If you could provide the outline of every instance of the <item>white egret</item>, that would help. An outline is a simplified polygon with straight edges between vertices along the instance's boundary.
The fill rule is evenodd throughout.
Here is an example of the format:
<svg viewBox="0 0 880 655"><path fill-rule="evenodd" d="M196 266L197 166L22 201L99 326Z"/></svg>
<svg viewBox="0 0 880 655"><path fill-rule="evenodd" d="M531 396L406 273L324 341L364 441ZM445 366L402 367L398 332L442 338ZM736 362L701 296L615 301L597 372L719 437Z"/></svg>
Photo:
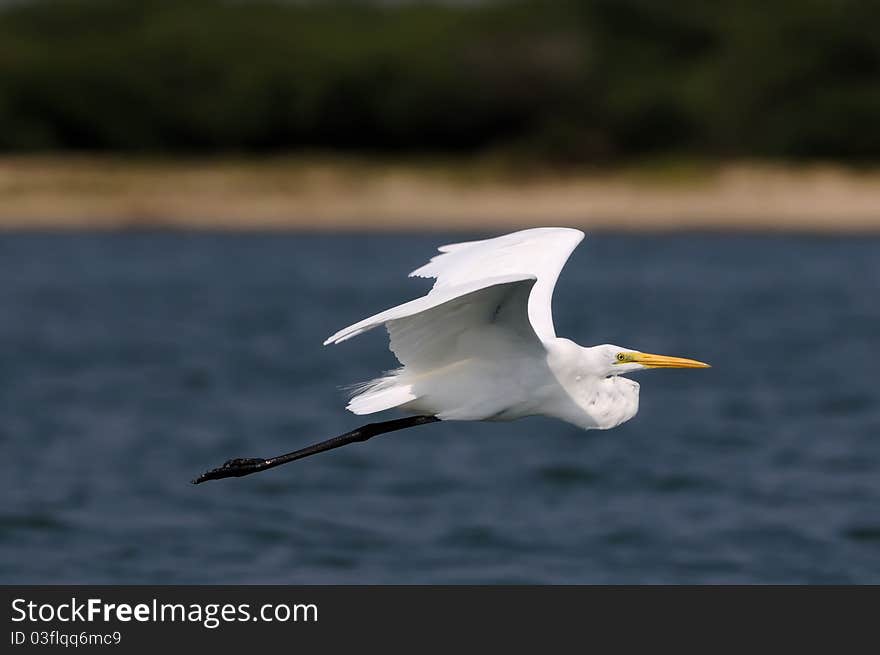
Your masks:
<svg viewBox="0 0 880 655"><path fill-rule="evenodd" d="M413 416L364 426L346 434L275 458L234 459L193 481L246 475L380 434L440 420L500 421L535 415L555 417L584 429L609 429L631 419L639 409L639 384L622 375L650 368L704 368L710 365L695 360L647 353L611 344L583 347L570 340L556 336L550 304L555 283L567 259L585 235L579 230L567 228L532 228L491 239L440 246L440 254L409 275L437 279L432 289L424 296L382 312L340 330L325 341L325 345L340 343L381 325L387 328L391 349L402 366L358 387L347 408L359 416L396 408Z"/></svg>

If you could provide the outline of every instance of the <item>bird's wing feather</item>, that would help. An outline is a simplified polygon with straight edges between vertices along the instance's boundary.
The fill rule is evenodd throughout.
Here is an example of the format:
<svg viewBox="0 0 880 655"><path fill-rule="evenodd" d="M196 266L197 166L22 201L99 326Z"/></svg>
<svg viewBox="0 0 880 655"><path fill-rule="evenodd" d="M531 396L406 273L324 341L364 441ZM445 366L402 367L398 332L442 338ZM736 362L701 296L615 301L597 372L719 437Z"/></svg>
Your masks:
<svg viewBox="0 0 880 655"><path fill-rule="evenodd" d="M403 366L359 387L347 408L357 414L373 413L429 397L432 404L428 412L442 411L444 417L467 415L495 415L510 403L509 393L498 393L499 407L484 402L474 406L480 390L499 387L514 378L517 362L531 358L540 358L545 352L543 343L536 337L528 318L527 305L536 277L528 275L499 277L441 290L379 314L339 332L327 341L336 343L384 323L389 334L390 348Z"/></svg>
<svg viewBox="0 0 880 655"><path fill-rule="evenodd" d="M490 239L445 245L439 248L441 254L431 259L429 263L413 271L409 276L432 277L437 279L428 297L463 284L499 276L523 274L534 276L536 281L528 301L528 316L535 333L543 342L555 337L551 305L553 290L561 270L572 252L585 236L582 231L570 228L533 228Z"/></svg>
<svg viewBox="0 0 880 655"><path fill-rule="evenodd" d="M536 278L533 274L517 274L513 275L503 275L470 281L458 285L435 289L427 295L389 309L372 316L339 331L324 341L324 345L340 343L369 330L384 324L414 316L492 287L507 285L511 283L522 282L527 282L529 286L535 282ZM469 298L470 304L474 301Z"/></svg>
<svg viewBox="0 0 880 655"><path fill-rule="evenodd" d="M506 276L492 284L468 293L461 294L439 305L386 323L391 349L402 364L412 371L432 371L469 358L497 356L504 359L516 354L521 356L531 352L544 352L544 347L534 332L527 315L528 298L536 281L533 276Z"/></svg>

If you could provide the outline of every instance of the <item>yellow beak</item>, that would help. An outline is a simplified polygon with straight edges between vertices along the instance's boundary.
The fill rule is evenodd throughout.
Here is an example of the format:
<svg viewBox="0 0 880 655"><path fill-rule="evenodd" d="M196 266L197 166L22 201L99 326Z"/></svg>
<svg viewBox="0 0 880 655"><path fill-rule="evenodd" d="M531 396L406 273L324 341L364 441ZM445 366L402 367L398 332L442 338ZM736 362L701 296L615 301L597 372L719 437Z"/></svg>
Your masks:
<svg viewBox="0 0 880 655"><path fill-rule="evenodd" d="M706 363L692 359L645 353L629 353L628 361L641 364L649 368L707 368L711 366Z"/></svg>

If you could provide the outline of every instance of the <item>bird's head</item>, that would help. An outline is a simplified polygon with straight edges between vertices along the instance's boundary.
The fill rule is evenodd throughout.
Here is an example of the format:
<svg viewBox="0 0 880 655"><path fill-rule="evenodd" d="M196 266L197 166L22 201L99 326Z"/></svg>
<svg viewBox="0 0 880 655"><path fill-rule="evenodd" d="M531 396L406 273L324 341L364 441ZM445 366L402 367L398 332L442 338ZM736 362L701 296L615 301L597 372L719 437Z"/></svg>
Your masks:
<svg viewBox="0 0 880 655"><path fill-rule="evenodd" d="M709 364L692 359L647 353L610 344L604 344L589 349L593 366L603 372L604 375L621 375L652 368L709 368Z"/></svg>

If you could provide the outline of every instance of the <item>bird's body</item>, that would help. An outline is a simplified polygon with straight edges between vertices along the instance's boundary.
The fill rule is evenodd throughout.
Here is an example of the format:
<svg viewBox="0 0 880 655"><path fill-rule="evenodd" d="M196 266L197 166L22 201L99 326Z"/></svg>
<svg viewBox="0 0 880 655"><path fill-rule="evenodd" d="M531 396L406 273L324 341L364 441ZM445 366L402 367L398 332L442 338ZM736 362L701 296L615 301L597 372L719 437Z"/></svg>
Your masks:
<svg viewBox="0 0 880 655"><path fill-rule="evenodd" d="M441 420L510 420L532 415L552 416L584 429L610 429L632 418L639 409L639 385L621 375L648 368L695 368L709 366L694 360L649 354L608 344L585 348L555 334L551 309L553 289L566 260L584 237L582 231L565 228L532 228L491 239L441 246L439 255L410 275L437 278L429 294L357 322L328 338L324 344L339 343L379 326L387 327L391 348L402 366L358 387L347 408L356 414L370 414L396 408L415 416L366 425L339 436L274 458L236 458L199 476L195 482L248 475L385 433Z"/></svg>
<svg viewBox="0 0 880 655"><path fill-rule="evenodd" d="M337 343L384 324L389 332L390 347L403 366L359 387L347 408L357 414L368 414L394 408L412 413L433 415L443 420L509 420L531 415L553 416L585 429L615 427L638 413L639 384L619 374L648 367L635 361L645 354L609 345L584 348L555 334L551 309L552 292L563 265L585 234L570 228L534 228L486 240L441 246L441 254L410 275L437 278L429 294L372 316L332 335L324 344ZM663 358L667 365L697 365L691 360ZM620 352L635 359L622 362L616 358Z"/></svg>

